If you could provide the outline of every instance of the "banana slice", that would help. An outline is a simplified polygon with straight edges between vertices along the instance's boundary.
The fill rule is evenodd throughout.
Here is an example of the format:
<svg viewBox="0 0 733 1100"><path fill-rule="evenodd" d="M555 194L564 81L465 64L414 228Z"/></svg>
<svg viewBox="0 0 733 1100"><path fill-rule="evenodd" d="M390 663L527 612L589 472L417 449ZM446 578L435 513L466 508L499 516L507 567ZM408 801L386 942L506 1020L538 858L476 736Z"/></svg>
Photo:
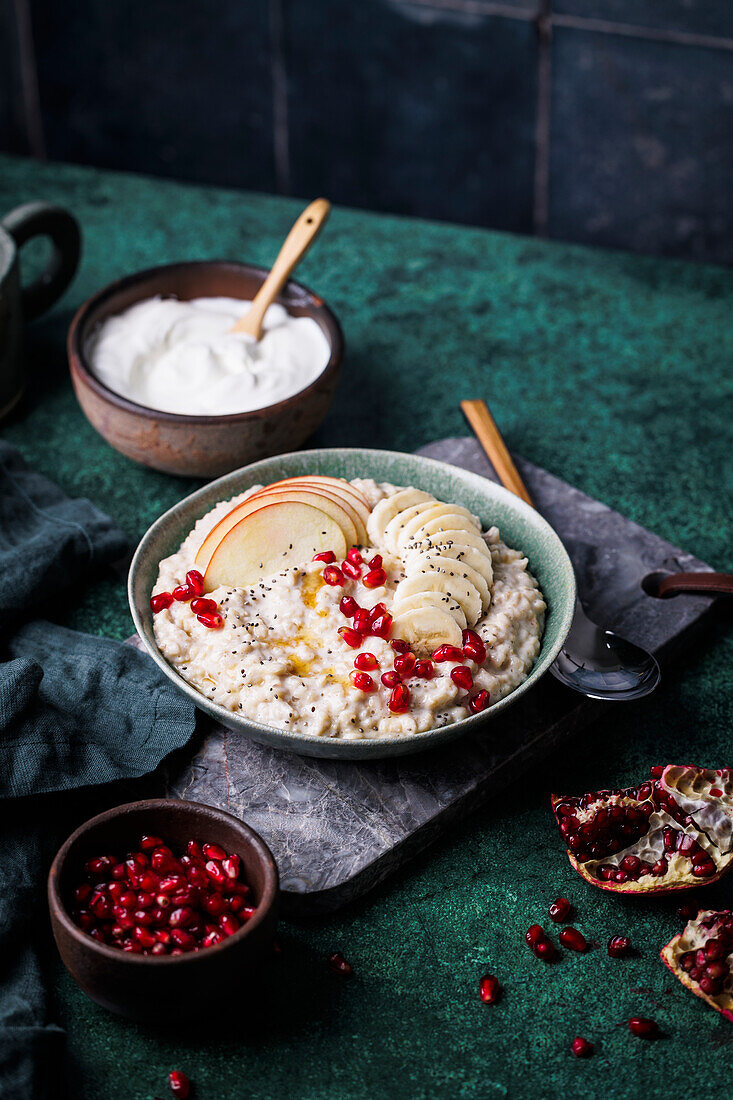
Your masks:
<svg viewBox="0 0 733 1100"><path fill-rule="evenodd" d="M480 536L480 527L469 513L464 509L455 510L455 506L445 506L445 511L439 513L436 508L422 515L423 523L414 525L411 531L411 537L412 541L420 540L430 535L448 530L463 530ZM417 517L418 521L422 517Z"/></svg>
<svg viewBox="0 0 733 1100"><path fill-rule="evenodd" d="M472 585L476 588L480 595L482 606L482 613L486 612L491 602L491 591L484 577L476 570L462 560L447 557L437 556L424 559L424 565L413 575L426 574L434 571L442 574L453 575Z"/></svg>
<svg viewBox="0 0 733 1100"><path fill-rule="evenodd" d="M433 547L456 542L490 553L490 548L481 534L477 534L472 530L452 529L450 530L439 530L418 540L414 539L403 548L405 559L415 552L429 549Z"/></svg>
<svg viewBox="0 0 733 1100"><path fill-rule="evenodd" d="M467 625L466 617L462 608L452 597L439 592L427 590L415 595L396 600L393 609L394 615L401 615L405 612L414 610L424 607L435 607L450 614L456 621L461 629L466 629Z"/></svg>
<svg viewBox="0 0 733 1100"><path fill-rule="evenodd" d="M466 568L459 574L456 562L446 559L450 568L444 568L439 572L435 569L418 572L398 583L395 600L402 599L428 591L435 591L449 596L459 604L464 612L468 625L472 626L481 618L482 608L481 593L473 583L462 575Z"/></svg>
<svg viewBox="0 0 733 1100"><path fill-rule="evenodd" d="M402 510L424 501L436 500L431 494L412 488L407 488L381 500L371 512L367 524L367 533L373 545L380 546L384 545L384 537L387 524Z"/></svg>
<svg viewBox="0 0 733 1100"><path fill-rule="evenodd" d="M482 576L490 589L493 581L493 569L491 555L487 545L483 552L475 547L456 541L451 540L446 543L434 545L425 550L410 553L404 556L404 570L408 576L422 568L422 563L427 559L439 557L450 558L468 565Z"/></svg>
<svg viewBox="0 0 733 1100"><path fill-rule="evenodd" d="M413 519L418 515L435 506L435 497L429 500L420 502L399 512L386 526L384 536L384 545L394 554L399 556L398 536L407 522Z"/></svg>
<svg viewBox="0 0 733 1100"><path fill-rule="evenodd" d="M393 635L405 641L418 653L430 654L441 645L450 644L459 647L463 644L461 629L453 617L446 612L431 606L423 606L397 615L393 622Z"/></svg>

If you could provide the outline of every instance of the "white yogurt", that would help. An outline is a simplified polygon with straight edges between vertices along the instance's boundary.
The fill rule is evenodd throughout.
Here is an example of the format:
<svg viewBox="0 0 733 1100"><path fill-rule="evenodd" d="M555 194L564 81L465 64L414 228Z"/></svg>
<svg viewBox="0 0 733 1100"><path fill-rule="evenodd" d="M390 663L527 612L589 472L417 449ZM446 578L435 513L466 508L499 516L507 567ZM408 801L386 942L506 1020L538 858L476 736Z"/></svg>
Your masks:
<svg viewBox="0 0 733 1100"><path fill-rule="evenodd" d="M94 375L110 389L132 401L156 410L192 415L226 415L260 409L294 395L312 383L325 368L331 355L328 340L319 325L311 318L290 316L282 306L273 303L265 314L263 338L257 343L246 335L229 332L236 321L246 314L251 303L240 299L208 297L185 301L157 297L140 302L122 313L105 320L90 339L86 350Z"/></svg>

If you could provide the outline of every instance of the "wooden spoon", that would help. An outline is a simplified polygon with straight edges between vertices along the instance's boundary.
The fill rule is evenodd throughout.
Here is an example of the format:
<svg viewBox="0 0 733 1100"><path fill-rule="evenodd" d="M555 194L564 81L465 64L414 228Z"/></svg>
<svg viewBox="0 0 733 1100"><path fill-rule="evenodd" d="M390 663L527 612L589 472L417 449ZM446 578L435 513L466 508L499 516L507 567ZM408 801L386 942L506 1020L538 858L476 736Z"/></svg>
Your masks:
<svg viewBox="0 0 733 1100"><path fill-rule="evenodd" d="M483 400L463 400L460 406L476 436L490 460L502 484L508 489L532 506L533 502L511 457L499 430L487 405Z"/></svg>
<svg viewBox="0 0 733 1100"><path fill-rule="evenodd" d="M312 202L300 215L289 232L269 273L255 297L247 314L232 327L231 332L248 334L258 341L262 338L264 317L267 310L282 289L292 272L319 234L329 215L331 207L329 202L322 197Z"/></svg>

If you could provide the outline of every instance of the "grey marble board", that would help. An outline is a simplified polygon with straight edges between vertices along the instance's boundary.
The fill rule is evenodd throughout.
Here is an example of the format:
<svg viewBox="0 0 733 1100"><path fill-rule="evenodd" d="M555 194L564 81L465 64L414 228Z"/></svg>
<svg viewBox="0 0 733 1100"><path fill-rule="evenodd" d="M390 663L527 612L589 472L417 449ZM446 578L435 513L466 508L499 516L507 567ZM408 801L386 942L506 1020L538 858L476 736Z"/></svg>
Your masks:
<svg viewBox="0 0 733 1100"><path fill-rule="evenodd" d="M249 822L269 844L279 865L285 909L305 913L335 909L376 885L492 792L502 789L512 776L534 765L577 728L591 720L596 707L546 675L536 688L482 733L427 753L368 764L321 760L283 753L247 740L204 719L195 750L168 770L166 781L169 794L219 806ZM712 598L689 596L664 601L645 596L639 582L648 572L709 569L706 565L539 468L518 458L516 462L538 507L562 537L576 568L581 596L593 618L664 657L687 642L711 609ZM434 443L420 452L495 479L495 473L474 440L457 438Z"/></svg>

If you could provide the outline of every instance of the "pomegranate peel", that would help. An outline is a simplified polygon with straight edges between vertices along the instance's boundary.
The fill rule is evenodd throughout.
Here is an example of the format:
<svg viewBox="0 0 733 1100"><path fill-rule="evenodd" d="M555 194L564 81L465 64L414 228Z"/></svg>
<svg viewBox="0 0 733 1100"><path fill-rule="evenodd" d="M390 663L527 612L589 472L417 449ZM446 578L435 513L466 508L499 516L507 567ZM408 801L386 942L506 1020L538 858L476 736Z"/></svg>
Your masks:
<svg viewBox="0 0 733 1100"><path fill-rule="evenodd" d="M684 986L733 1023L733 911L701 910L661 951L660 956L665 965Z"/></svg>
<svg viewBox="0 0 733 1100"><path fill-rule="evenodd" d="M689 889L717 881L733 865L733 774L730 768L712 770L689 765L671 765L652 769L651 778L634 787L618 790L603 790L578 797L551 795L552 806L573 866L586 881L605 890L627 894L656 894Z"/></svg>

